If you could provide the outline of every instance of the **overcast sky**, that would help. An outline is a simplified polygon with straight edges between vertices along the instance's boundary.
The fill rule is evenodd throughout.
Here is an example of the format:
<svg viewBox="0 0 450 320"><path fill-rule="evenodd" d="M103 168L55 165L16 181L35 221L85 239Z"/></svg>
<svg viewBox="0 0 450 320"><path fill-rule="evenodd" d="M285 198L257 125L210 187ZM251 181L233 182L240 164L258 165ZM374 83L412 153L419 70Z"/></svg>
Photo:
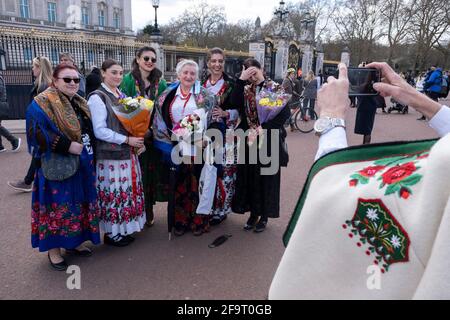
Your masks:
<svg viewBox="0 0 450 320"><path fill-rule="evenodd" d="M228 22L234 23L241 19L250 19L254 21L259 15L263 24L269 21L272 15L274 10L279 4L279 0L206 0L208 4L217 5L222 5L225 9ZM175 18L184 12L184 10L190 6L195 2L199 2L199 0L160 0L160 6L158 10L158 23L164 24L170 21L171 18ZM133 28L135 31L142 28L149 23L154 23L154 10L151 0L132 0L133 20Z"/></svg>

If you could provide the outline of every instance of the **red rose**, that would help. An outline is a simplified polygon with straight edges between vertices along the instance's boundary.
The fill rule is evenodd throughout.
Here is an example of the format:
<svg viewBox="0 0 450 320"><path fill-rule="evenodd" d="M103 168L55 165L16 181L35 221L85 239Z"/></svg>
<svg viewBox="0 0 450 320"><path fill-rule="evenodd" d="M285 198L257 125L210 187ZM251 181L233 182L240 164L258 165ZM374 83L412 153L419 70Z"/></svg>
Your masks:
<svg viewBox="0 0 450 320"><path fill-rule="evenodd" d="M350 187L354 187L358 184L358 180L356 179L354 179L350 181L349 184Z"/></svg>
<svg viewBox="0 0 450 320"><path fill-rule="evenodd" d="M400 191L400 196L404 199L408 199L410 195L409 191L407 189L403 188Z"/></svg>
<svg viewBox="0 0 450 320"><path fill-rule="evenodd" d="M382 175L383 181L386 184L393 184L405 179L406 178L411 175L415 170L416 172L416 167L414 163L410 162L411 163L404 164L400 166L397 166L388 170L387 172Z"/></svg>
<svg viewBox="0 0 450 320"><path fill-rule="evenodd" d="M368 167L358 172L363 176L366 177L373 177L376 173L385 168L385 166L370 166L372 167Z"/></svg>

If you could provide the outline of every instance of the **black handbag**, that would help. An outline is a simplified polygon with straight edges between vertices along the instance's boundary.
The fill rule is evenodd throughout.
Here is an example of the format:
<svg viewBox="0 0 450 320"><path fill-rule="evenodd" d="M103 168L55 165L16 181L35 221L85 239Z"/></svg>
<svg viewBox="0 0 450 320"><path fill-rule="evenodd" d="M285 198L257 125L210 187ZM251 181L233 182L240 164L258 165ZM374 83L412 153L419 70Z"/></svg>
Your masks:
<svg viewBox="0 0 450 320"><path fill-rule="evenodd" d="M73 176L78 171L79 167L79 156L73 155L71 154L67 155L63 155L56 153L51 153L50 156L43 155L41 159L41 169L42 167L44 177L48 180L53 181L63 181Z"/></svg>

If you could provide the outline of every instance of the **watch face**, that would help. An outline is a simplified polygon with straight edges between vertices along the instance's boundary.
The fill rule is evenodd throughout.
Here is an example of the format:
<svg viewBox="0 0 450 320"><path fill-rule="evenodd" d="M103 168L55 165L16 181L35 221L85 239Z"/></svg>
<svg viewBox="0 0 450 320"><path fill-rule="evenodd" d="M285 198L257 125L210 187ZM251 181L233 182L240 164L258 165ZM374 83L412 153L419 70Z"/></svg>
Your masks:
<svg viewBox="0 0 450 320"><path fill-rule="evenodd" d="M319 118L316 122L314 128L316 132L322 132L326 130L326 129L330 127L331 123L329 119L323 118Z"/></svg>

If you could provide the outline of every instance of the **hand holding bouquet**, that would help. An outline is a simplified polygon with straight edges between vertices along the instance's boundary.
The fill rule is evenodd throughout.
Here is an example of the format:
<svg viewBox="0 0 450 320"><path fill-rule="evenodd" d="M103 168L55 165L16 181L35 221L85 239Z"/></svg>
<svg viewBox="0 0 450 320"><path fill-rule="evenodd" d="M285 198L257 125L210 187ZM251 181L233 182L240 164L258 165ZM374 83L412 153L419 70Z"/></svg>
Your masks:
<svg viewBox="0 0 450 320"><path fill-rule="evenodd" d="M199 141L201 142L203 138L204 125L204 121L199 114L194 113L185 117L174 127L172 131L176 136L180 143L182 154L186 156L193 156L193 148L191 142L194 141L194 143ZM197 141L193 140L198 137Z"/></svg>
<svg viewBox="0 0 450 320"><path fill-rule="evenodd" d="M265 87L258 92L256 96L256 101L257 107L258 117L260 124L265 123L275 118L287 104L293 95L285 93L281 86L275 83L272 84L272 85Z"/></svg>
<svg viewBox="0 0 450 320"><path fill-rule="evenodd" d="M151 112L152 112L154 106L154 102L148 99L141 97L132 98L130 97L121 96L119 100L120 104L121 105L113 106L113 109L117 117L124 127L130 134L131 136L140 137L144 137L147 132L149 128Z"/></svg>
<svg viewBox="0 0 450 320"><path fill-rule="evenodd" d="M192 114L185 117L173 128L173 132L178 138L182 137L185 141L186 140L194 133L201 131L200 123L201 121L200 116L196 114Z"/></svg>

